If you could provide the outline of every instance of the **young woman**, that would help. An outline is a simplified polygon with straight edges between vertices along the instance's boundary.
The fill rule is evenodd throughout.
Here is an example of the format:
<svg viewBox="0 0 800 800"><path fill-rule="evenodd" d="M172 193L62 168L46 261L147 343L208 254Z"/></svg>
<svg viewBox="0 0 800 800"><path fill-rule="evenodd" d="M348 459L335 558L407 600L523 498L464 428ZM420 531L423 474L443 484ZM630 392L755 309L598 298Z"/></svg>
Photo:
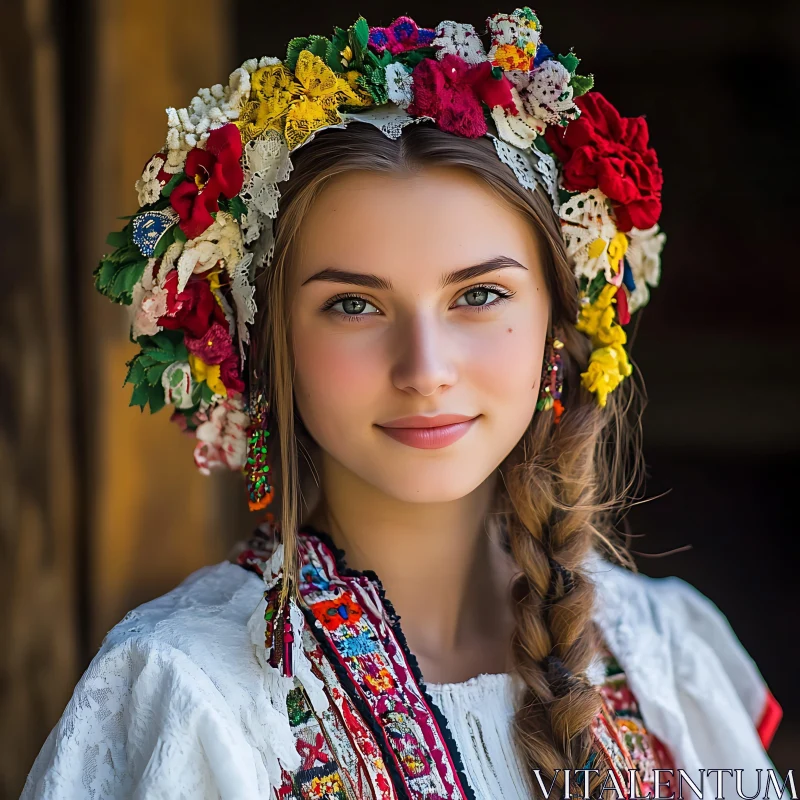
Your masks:
<svg viewBox="0 0 800 800"><path fill-rule="evenodd" d="M200 570L174 591L133 611L109 633L31 771L23 797L422 798L636 797L682 791L718 784L704 769L743 770L746 792L771 764L765 752L781 710L721 613L695 589L678 579L654 580L637 574L613 532L613 521L632 496L642 451L630 420L633 394L624 327L659 279L661 174L642 119L623 119L567 57L543 45L539 20L525 8L488 18L486 35L452 20L424 29L403 16L384 29L361 21L332 35L292 39L285 58L246 62L224 86L201 92L185 110L170 109L167 145L149 161L137 186L141 206L95 274L99 290L133 308L133 334L142 349L129 368L135 403L157 411L167 402L181 427L197 432L197 466L244 469L254 510L280 502L235 560ZM733 776L721 774L722 793L733 791Z"/></svg>

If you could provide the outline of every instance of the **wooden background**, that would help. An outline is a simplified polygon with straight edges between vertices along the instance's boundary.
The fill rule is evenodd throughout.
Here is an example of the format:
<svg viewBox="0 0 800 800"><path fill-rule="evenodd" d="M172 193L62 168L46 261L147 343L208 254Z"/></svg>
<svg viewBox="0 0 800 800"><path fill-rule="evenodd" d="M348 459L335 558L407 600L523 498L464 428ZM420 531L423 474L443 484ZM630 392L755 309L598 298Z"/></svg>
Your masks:
<svg viewBox="0 0 800 800"><path fill-rule="evenodd" d="M398 13L409 13L426 25L447 18L476 22L498 9L484 2L306 3L297 8L242 0L71 0L7 0L0 10L0 140L2 245L0 443L0 599L0 798L17 796L30 765L105 632L133 606L165 592L197 567L220 560L250 525L237 476L201 477L191 463L192 440L180 436L165 415L143 416L128 407L129 387L122 388L126 360L133 354L125 312L95 293L90 275L119 216L137 209L133 183L166 134L164 107L185 105L199 87L222 81L245 57L280 54L290 36L329 30L364 13L373 24L386 24ZM798 275L795 236L799 173L797 152L800 3L770 3L753 10L743 2L651 3L542 0L537 6L551 47L574 45L603 92L627 114L647 113L666 178L663 226L669 234L662 285L646 311L632 352L652 396L645 422L650 495L668 494L630 516L640 552L653 554L690 544L692 550L664 558L638 557L643 572L684 576L719 604L787 712L770 755L781 770L796 766L799 753L795 575L798 553L795 497L800 445L797 315Z"/></svg>

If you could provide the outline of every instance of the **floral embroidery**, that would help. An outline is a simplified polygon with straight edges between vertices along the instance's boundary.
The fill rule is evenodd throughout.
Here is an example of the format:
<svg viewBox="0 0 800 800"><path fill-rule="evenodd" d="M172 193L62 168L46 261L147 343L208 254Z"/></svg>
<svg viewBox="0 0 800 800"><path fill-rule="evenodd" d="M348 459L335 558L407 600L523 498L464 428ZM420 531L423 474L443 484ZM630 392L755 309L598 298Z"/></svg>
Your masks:
<svg viewBox="0 0 800 800"><path fill-rule="evenodd" d="M436 37L432 43L437 49L437 58L441 60L446 54L454 55L462 59L469 64L477 64L487 60L487 55L482 40L473 26L469 24L463 24L452 21L445 21L440 23L436 30Z"/></svg>
<svg viewBox="0 0 800 800"><path fill-rule="evenodd" d="M488 61L472 66L457 56L447 54L439 61L427 59L419 63L413 72L414 88L414 100L408 109L409 113L419 116L429 116L434 118L438 127L445 131L472 138L485 135L488 130L482 108L482 102L491 108L497 106L513 108L510 83L506 77L495 78Z"/></svg>
<svg viewBox="0 0 800 800"><path fill-rule="evenodd" d="M429 45L433 42L436 32L426 28L419 28L412 18L405 16L396 18L388 27L374 27L369 29L369 45L379 52L386 50L395 55Z"/></svg>
<svg viewBox="0 0 800 800"><path fill-rule="evenodd" d="M364 106L372 104L371 98L353 88L350 82L336 74L321 58L307 50L301 50L293 74L281 64L264 67L253 74L251 98L245 105L237 123L246 141L256 138L269 129L275 129L283 132L290 150L300 145L316 130L340 122L341 118L338 109L340 105Z"/></svg>
<svg viewBox="0 0 800 800"><path fill-rule="evenodd" d="M108 235L111 249L94 272L95 288L115 302L131 306L131 334L142 350L131 362L127 382L134 384L131 404L155 413L168 403L175 409L171 418L190 433L209 420L215 405L244 391L251 327L256 319L255 283L273 260L281 184L292 172L292 153L320 131L357 121L372 124L388 137L397 138L408 124L430 121L444 131L470 138L490 136L498 155L528 191L543 189L562 222L562 232L582 303L596 304L605 285L615 288L614 300L595 310L613 314L615 326L626 325L660 279L660 253L666 237L657 228L663 181L644 118L623 118L603 96L593 91L593 78L576 72L580 61L574 53L556 54L542 42L542 23L530 7L488 17L484 32L450 19L425 29L404 15L385 27L370 27L362 16L348 28L335 27L331 37L312 35L290 39L283 59L268 56L247 60L222 83L200 90L184 108L168 108L165 147L150 157L135 184L140 207L123 229ZM609 334L593 338L593 351L581 381L600 406L632 370L620 331L605 321ZM198 342L216 322L215 342L231 339L236 358L204 355ZM239 458L205 460L203 464L239 464ZM244 412L259 417L255 405ZM169 364L181 365L163 376Z"/></svg>

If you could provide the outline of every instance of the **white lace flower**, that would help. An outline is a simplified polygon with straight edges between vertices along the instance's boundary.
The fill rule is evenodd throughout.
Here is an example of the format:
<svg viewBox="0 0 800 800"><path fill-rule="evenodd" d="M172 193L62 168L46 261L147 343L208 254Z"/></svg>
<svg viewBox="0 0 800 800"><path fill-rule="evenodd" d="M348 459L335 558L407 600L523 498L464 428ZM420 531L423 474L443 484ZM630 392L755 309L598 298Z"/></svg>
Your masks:
<svg viewBox="0 0 800 800"><path fill-rule="evenodd" d="M165 394L165 402L172 405L178 409L188 409L194 405L192 395L194 384L191 374L189 362L176 362L169 365L162 374L162 384Z"/></svg>
<svg viewBox="0 0 800 800"><path fill-rule="evenodd" d="M385 73L387 84L387 89L389 100L398 106L403 109L407 109L413 100L413 79L412 74L401 64L396 62L387 66Z"/></svg>
<svg viewBox="0 0 800 800"><path fill-rule="evenodd" d="M486 57L493 62L498 55L498 51L502 52L507 48L515 48L520 54L524 54L532 58L535 54L539 44L541 35L538 23L535 19L528 18L521 9L517 9L513 14L495 14L487 19L487 28L492 40L492 45Z"/></svg>
<svg viewBox="0 0 800 800"><path fill-rule="evenodd" d="M208 420L200 424L196 431L197 445L194 451L195 462L202 474L208 475L213 468L226 467L231 470L241 469L245 464L247 448L247 428L250 421L249 416L244 411L244 406L240 395L234 395L223 399L215 405L208 415Z"/></svg>
<svg viewBox="0 0 800 800"><path fill-rule="evenodd" d="M254 257L254 253L247 253L236 266L233 273L231 290L236 312L235 316L241 357L244 358L244 346L249 340L249 331L247 326L254 324L257 309L255 301L255 287L250 281L250 270Z"/></svg>
<svg viewBox="0 0 800 800"><path fill-rule="evenodd" d="M219 211L213 224L197 237L185 243L175 265L178 271L178 280L177 291L182 292L192 273L202 273L218 265L222 266L230 275L241 260L244 253L244 245L240 226L230 214ZM163 260L170 255L169 249Z"/></svg>
<svg viewBox="0 0 800 800"><path fill-rule="evenodd" d="M628 234L630 242L626 255L634 279L635 289L630 295L629 306L631 313L647 304L649 300L649 286L656 287L660 280L660 255L666 240L666 234L660 232L658 224L646 230L632 229Z"/></svg>
<svg viewBox="0 0 800 800"><path fill-rule="evenodd" d="M520 93L527 111L549 125L562 124L566 121L577 118L579 111L574 102L573 90L569 85L571 78L569 71L559 62L551 59L544 62L527 77L519 82L527 84L520 87Z"/></svg>
<svg viewBox="0 0 800 800"><path fill-rule="evenodd" d="M162 187L161 183L158 178L159 173L166 160L164 156L160 154L156 154L150 160L145 167L141 177L136 181L135 186L137 193L140 206L148 205L155 202L159 199Z"/></svg>
<svg viewBox="0 0 800 800"><path fill-rule="evenodd" d="M610 259L614 258L620 245L618 233L611 214L608 198L596 189L575 195L561 205L558 213L562 220L562 235L564 239L568 256L576 277L585 277L591 280L602 270L605 274L606 280L610 283L618 283L619 270L615 273Z"/></svg>
<svg viewBox="0 0 800 800"><path fill-rule="evenodd" d="M432 40L432 45L438 48L436 55L440 61L445 55L450 54L458 56L469 64L477 64L487 60L487 56L483 43L475 29L471 24L464 24L451 21L443 21L436 28L437 37Z"/></svg>
<svg viewBox="0 0 800 800"><path fill-rule="evenodd" d="M155 335L161 328L157 321L167 312L167 296L161 282L156 283L153 279L153 271L156 259L150 259L145 269L141 280L134 285L132 292L132 302L130 307L132 315L132 334L134 338Z"/></svg>
<svg viewBox="0 0 800 800"><path fill-rule="evenodd" d="M244 147L242 164L244 173L244 181L241 195L248 208L274 219L277 215L280 195L277 184L288 179L293 167L289 155L288 144L280 131L270 130L261 138L249 141Z"/></svg>
<svg viewBox="0 0 800 800"><path fill-rule="evenodd" d="M196 147L204 147L210 131L238 118L242 103L249 96L251 84L250 79L253 62L258 69L258 62L252 60L230 74L227 87L217 84L209 88L199 90L187 107L179 109L167 108L168 130L166 142L167 160L164 168L166 172L177 173L183 168L188 151Z"/></svg>
<svg viewBox="0 0 800 800"><path fill-rule="evenodd" d="M527 111L516 88L511 87L512 98L518 113L515 115L501 106L495 106L491 112L500 138L512 145L521 149L529 148L538 135L542 135L546 129L546 125Z"/></svg>

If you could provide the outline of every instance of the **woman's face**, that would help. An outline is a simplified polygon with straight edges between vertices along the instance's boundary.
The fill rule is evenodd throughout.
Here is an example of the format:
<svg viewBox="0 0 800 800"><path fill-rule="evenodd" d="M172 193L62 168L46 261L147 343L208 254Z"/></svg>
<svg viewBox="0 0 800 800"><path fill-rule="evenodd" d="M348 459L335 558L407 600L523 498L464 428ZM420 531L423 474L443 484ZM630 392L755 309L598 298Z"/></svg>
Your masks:
<svg viewBox="0 0 800 800"><path fill-rule="evenodd" d="M463 169L439 166L405 176L353 171L330 180L302 222L289 281L296 403L305 426L322 449L341 466L393 498L409 502L444 502L466 496L487 479L521 438L535 411L548 321L549 300L537 236L531 224ZM454 415L463 422L431 417Z"/></svg>

